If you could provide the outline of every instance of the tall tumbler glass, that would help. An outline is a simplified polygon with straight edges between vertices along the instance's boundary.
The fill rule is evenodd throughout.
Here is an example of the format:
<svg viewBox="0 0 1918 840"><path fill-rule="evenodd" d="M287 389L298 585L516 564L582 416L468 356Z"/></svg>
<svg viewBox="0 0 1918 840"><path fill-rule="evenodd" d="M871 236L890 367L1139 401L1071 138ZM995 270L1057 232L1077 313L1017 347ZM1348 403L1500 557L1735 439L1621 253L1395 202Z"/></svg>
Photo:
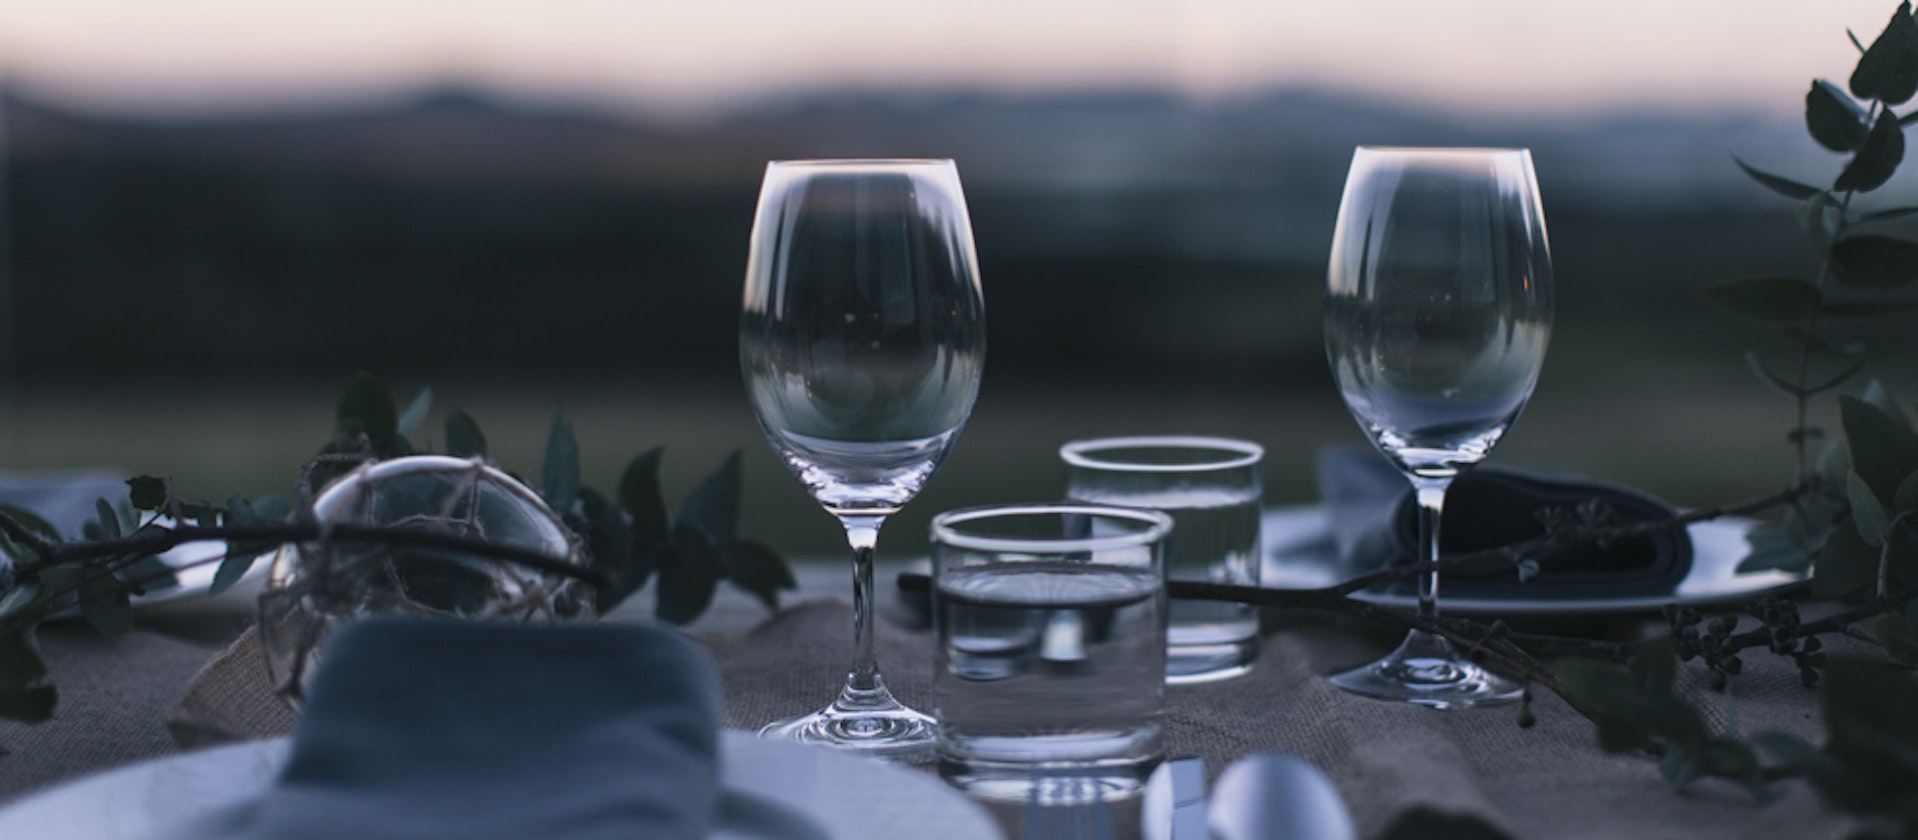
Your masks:
<svg viewBox="0 0 1918 840"><path fill-rule="evenodd" d="M1168 542L1167 578L1254 587L1260 584L1261 551L1262 447L1249 441L1197 436L1142 436L1073 441L1059 450L1067 472L1067 500L1155 509L1169 514L1176 524ZM1168 608L1166 681L1175 684L1207 682L1238 676L1249 670L1258 653L1258 614L1250 604L1207 601L1172 601Z"/></svg>
<svg viewBox="0 0 1918 840"><path fill-rule="evenodd" d="M937 650L933 680L940 775L978 798L1018 802L1126 798L1137 794L1164 754L1165 593L1163 583L1164 539L1173 527L1171 517L1157 511L1086 504L1037 504L975 508L941 513L931 522Z"/></svg>

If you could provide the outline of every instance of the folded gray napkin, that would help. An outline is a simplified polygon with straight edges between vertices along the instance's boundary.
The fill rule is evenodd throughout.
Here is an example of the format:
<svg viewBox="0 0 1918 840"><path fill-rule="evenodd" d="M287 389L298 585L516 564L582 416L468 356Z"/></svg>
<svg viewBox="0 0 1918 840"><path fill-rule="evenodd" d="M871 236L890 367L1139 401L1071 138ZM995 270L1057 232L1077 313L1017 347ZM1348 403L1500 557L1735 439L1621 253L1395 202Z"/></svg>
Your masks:
<svg viewBox="0 0 1918 840"><path fill-rule="evenodd" d="M388 840L458 837L464 840L706 838L718 803L717 723L719 691L715 668L705 653L672 629L646 624L522 625L371 617L350 625L331 640L294 733L290 757L280 776L258 800L190 827L180 837Z"/></svg>
<svg viewBox="0 0 1918 840"><path fill-rule="evenodd" d="M1607 504L1620 524L1664 519L1677 513L1670 505L1635 490L1569 476L1540 473L1495 466L1476 466L1455 480L1448 491L1441 530L1441 554L1452 555L1494 548L1538 537L1547 531L1537 514L1546 508L1572 508L1595 499ZM1671 593L1690 571L1693 547L1683 528L1603 544L1584 543L1536 558L1540 573L1524 582L1512 567L1444 573L1444 597L1496 599L1602 598L1652 596ZM1409 482L1385 458L1370 450L1344 448L1325 451L1319 458L1318 475L1343 578L1418 560L1417 513ZM1416 584L1408 580L1399 584L1409 592Z"/></svg>

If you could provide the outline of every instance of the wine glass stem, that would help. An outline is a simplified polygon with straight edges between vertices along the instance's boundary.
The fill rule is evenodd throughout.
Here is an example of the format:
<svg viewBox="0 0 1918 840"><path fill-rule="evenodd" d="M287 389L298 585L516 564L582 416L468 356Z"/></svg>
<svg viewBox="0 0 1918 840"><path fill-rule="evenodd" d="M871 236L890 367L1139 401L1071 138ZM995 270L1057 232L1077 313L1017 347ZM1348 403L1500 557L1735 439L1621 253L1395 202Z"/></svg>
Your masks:
<svg viewBox="0 0 1918 840"><path fill-rule="evenodd" d="M1418 507L1418 530L1423 562L1436 563L1440 556L1440 527L1445 496L1452 477L1428 477L1415 475L1411 478ZM1437 618L1438 612L1439 572L1434 569L1419 577L1418 602L1418 614L1423 618Z"/></svg>
<svg viewBox="0 0 1918 840"><path fill-rule="evenodd" d="M848 688L856 692L870 692L883 688L876 659L873 631L874 615L874 564L877 536L885 517L873 515L840 515L840 519L846 530L853 566L854 660L847 678Z"/></svg>

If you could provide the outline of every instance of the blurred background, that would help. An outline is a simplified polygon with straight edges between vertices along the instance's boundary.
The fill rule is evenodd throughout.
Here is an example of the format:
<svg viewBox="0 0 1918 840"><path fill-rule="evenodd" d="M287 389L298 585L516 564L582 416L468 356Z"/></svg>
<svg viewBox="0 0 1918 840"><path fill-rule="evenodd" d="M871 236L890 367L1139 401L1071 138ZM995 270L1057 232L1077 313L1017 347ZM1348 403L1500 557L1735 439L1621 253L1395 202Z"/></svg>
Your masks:
<svg viewBox="0 0 1918 840"><path fill-rule="evenodd" d="M668 497L678 500L732 449L746 456L745 531L792 555L838 554L842 535L785 472L759 434L739 386L734 331L753 203L766 159L823 156L932 156L956 158L971 206L990 316L987 378L970 427L923 495L888 527L882 551L920 551L927 517L946 507L1057 496L1056 445L1075 437L1136 432L1247 436L1268 446L1268 504L1311 502L1316 451L1363 442L1326 373L1317 307L1345 167L1355 144L1518 145L1533 147L1555 252L1559 319L1539 391L1495 459L1631 483L1687 506L1771 493L1791 477L1791 406L1747 371L1746 350L1786 365L1787 343L1713 312L1699 290L1715 280L1816 271L1790 202L1750 183L1732 160L1827 184L1841 164L1804 135L1800 110L1812 78L1846 79L1858 56L1846 29L1868 44L1896 7L1885 0L1616 0L1612 3L1143 1L613 0L339 0L324 5L201 0L10 0L0 22L0 470L104 466L174 476L184 495L216 499L290 490L300 465L328 437L336 395L359 369L386 379L403 401L430 386L440 409L457 405L480 420L502 465L534 475L553 412L564 409L579 433L589 484L608 489L631 456L664 445ZM1875 350L1870 370L1906 400L1918 395L1918 354L1909 322L1859 327ZM1868 201L1918 205L1908 172Z"/></svg>

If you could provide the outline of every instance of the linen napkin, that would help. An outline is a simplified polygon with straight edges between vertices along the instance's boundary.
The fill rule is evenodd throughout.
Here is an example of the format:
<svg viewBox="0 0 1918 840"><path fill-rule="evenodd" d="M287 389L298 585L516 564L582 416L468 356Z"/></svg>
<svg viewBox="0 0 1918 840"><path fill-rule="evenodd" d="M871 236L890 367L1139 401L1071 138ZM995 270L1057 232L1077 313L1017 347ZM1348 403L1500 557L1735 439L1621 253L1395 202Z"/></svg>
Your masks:
<svg viewBox="0 0 1918 840"><path fill-rule="evenodd" d="M672 629L647 624L517 625L425 619L369 618L350 625L331 640L293 736L290 757L279 777L257 801L186 828L178 837L391 840L459 837L463 840L582 840L706 838L719 797L717 739L718 681L708 656Z"/></svg>
<svg viewBox="0 0 1918 840"><path fill-rule="evenodd" d="M1632 489L1576 477L1478 465L1457 478L1448 490L1441 529L1441 555L1468 553L1531 539L1546 533L1537 513L1545 508L1572 508L1595 499L1609 505L1619 524L1664 519L1677 512L1666 503ZM1444 596L1491 599L1549 599L1653 596L1672 592L1691 569L1692 545L1682 528L1605 544L1585 543L1536 558L1540 573L1524 582L1511 567L1444 573ZM1385 458L1370 450L1344 448L1325 451L1319 458L1318 475L1343 578L1418 560L1417 511L1409 482ZM1416 584L1408 580L1400 583L1409 592Z"/></svg>

